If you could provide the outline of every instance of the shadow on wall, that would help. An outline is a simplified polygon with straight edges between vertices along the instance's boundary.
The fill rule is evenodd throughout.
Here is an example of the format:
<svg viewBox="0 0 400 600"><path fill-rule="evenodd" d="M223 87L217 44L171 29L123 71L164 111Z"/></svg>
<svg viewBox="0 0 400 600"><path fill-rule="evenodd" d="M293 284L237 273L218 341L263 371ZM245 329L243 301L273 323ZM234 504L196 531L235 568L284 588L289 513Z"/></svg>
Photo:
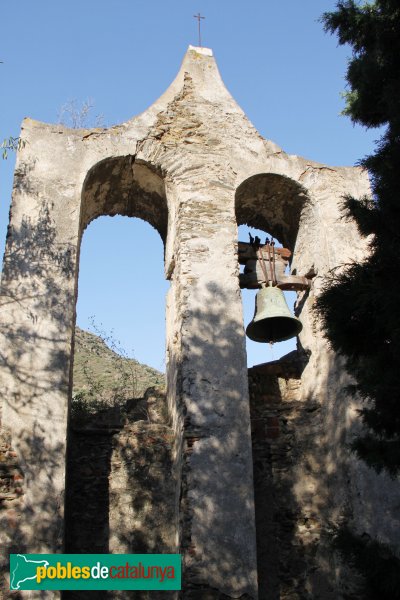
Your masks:
<svg viewBox="0 0 400 600"><path fill-rule="evenodd" d="M249 378L252 424L259 586L259 600L310 599L335 600L340 596L362 600L359 578L341 561L332 544L332 537L337 527L352 520L352 509L350 501L350 479L348 439L352 429L348 425L348 406L345 398L339 403L329 389L337 389L339 382L344 388L349 382L341 364L332 355L327 370L326 388L321 394L304 398L301 391L301 373L305 365L299 361L299 353L293 352L280 360L249 369Z"/></svg>
<svg viewBox="0 0 400 600"><path fill-rule="evenodd" d="M143 398L130 399L123 405L101 410L94 414L84 423L81 418L72 418L67 466L66 531L66 553L175 553L175 493L176 485L172 470L172 459L173 433L167 422L166 400L164 391L158 388L149 388ZM132 596L137 599L157 598L157 592L144 592L116 593L104 592L91 592L91 597L100 599ZM76 600L86 597L87 592L63 592L64 600ZM171 594L162 591L162 598L173 598Z"/></svg>
<svg viewBox="0 0 400 600"><path fill-rule="evenodd" d="M0 509L2 558L1 563L2 576L8 569L8 554L16 552L28 552L47 544L59 548L62 538L62 508L60 504L60 491L55 484L62 468L60 461L64 451L64 439L52 435L52 430L60 427L60 394L67 398L69 381L68 330L73 311L74 293L74 249L71 245L56 243L56 229L52 220L49 203L43 202L34 223L28 216L23 219L19 230L9 227L2 279L1 314L2 326L1 335L2 411L0 479L1 483ZM42 492L35 498L26 495L26 486L36 485ZM11 440L10 423L3 420L11 415L19 436ZM9 583L3 579L1 584L6 598L9 594ZM43 314L47 320L43 325ZM49 432L49 422L53 426Z"/></svg>
<svg viewBox="0 0 400 600"><path fill-rule="evenodd" d="M29 553L45 546L61 549L63 530L63 508L60 502L60 488L55 485L63 466L65 434L65 420L60 419L60 399L67 399L69 384L69 338L75 303L74 256L72 247L55 242L56 231L47 204L42 204L38 223L33 225L28 219L24 220L20 231L8 232L12 243L8 246L2 281L2 347L1 352L4 387L4 399L15 412L17 420L26 420L26 427L21 428L17 440L11 438L7 423L3 423L0 435L0 510L2 556L1 561L1 590L3 598L19 598L18 592L9 592L9 553ZM71 449L80 465L82 480L72 482L69 490L89 517L85 524L83 515L73 523L82 543L85 531L85 549L67 532L67 544L76 551L105 552L109 550L108 520L111 513L114 552L123 547L125 552L171 552L175 541L175 506L170 504L175 495L174 481L170 474L171 432L166 423L152 423L151 407L157 400L157 393L147 395L138 418L136 403L125 408L126 423L119 422L115 437L97 432L100 443L94 447L87 432L81 433L81 440ZM52 433L55 424L64 431L61 441L54 441ZM110 470L114 503L109 501L109 480ZM36 488L28 489L40 479L41 493ZM41 327L41 317L46 314L45 327ZM162 481L164 476L167 488L160 489ZM13 321L13 308L19 319ZM106 415L109 426L111 415ZM40 370L36 361L40 357ZM137 522L132 522L133 512ZM145 421L142 413L146 409Z"/></svg>
<svg viewBox="0 0 400 600"><path fill-rule="evenodd" d="M11 491L1 497L3 572L8 569L5 558L9 552L28 552L43 539L57 547L61 536L62 522L59 492L54 483L60 470L64 446L52 433L53 426L61 427L57 402L61 396L67 397L69 382L68 333L73 316L75 298L73 276L74 248L56 243L55 232L48 207L43 203L38 226L24 220L20 231L10 231L2 283L3 343L1 354L4 377L4 399L29 426L22 428L18 443L18 458L13 452L6 427L2 431L5 451L2 463L3 483ZM252 498L248 494L248 466L247 423L248 405L242 322L229 318L231 297L220 285L208 285L207 297L201 296L201 305L186 310L183 326L185 335L179 369L184 375L178 382L181 416L185 423L181 490L182 548L186 550L184 599L224 598L222 592L208 588L201 569L206 566L213 581L221 581L220 589L248 589L242 573L250 572L253 557L248 553ZM268 459L261 461L261 483L266 485L267 502L263 501L262 487L256 510L273 508L271 542L277 551L272 558L281 596L304 598L333 598L334 572L339 567L326 542L330 526L351 515L346 488L349 484L348 457L345 443L347 411L346 400L337 401L342 367L331 359L327 372L326 386L321 396L299 399L286 396L278 379L279 391L265 417L279 420L266 422L270 430L279 428L279 438L267 439L262 451ZM119 494L118 484L125 490L135 476L133 455L126 436L126 447L121 446L116 455L125 474L116 481L115 492L119 502L132 506L131 492ZM146 488L152 489L153 474L148 459L161 440L161 429L150 453L145 439L139 445ZM42 488L42 493L28 502L21 517L24 485L20 476ZM152 496L140 490L134 508L140 513ZM130 522L119 543L134 544ZM46 330L42 329L40 316L47 315ZM41 359L40 371L34 359ZM275 516L284 515L276 525ZM104 462L110 460L107 448ZM252 597L244 591L242 599ZM278 589L275 582L269 589ZM67 280L70 286L60 285Z"/></svg>
<svg viewBox="0 0 400 600"><path fill-rule="evenodd" d="M298 344L298 351L268 365L258 371L256 367L250 370L250 388L257 533L258 567L260 587L260 600L320 598L326 600L337 598L339 588L334 571L339 567L329 545L329 536L332 526L345 516L349 518L349 493L347 467L348 455L345 445L347 405L337 401L340 376L347 377L324 349L330 363L325 363L322 368L327 380L322 382L320 357L312 357L308 365L306 378L319 379L318 389L323 391L306 396L302 388L302 370L305 365L298 363L306 356ZM297 182L280 174L267 173L255 175L246 180L238 187L235 200L238 225L245 224L269 232L293 252L293 258L298 261L302 257L296 256L296 244L304 208L309 202L306 190ZM302 306L298 305L296 315L300 317ZM297 362L297 374L293 375L293 369ZM316 389L317 383L307 388Z"/></svg>
<svg viewBox="0 0 400 600"><path fill-rule="evenodd" d="M252 545L253 525L253 505L251 472L248 467L251 460L249 418L243 324L229 316L232 294L221 285L210 283L197 292L196 286L204 285L193 280L192 305L181 306L184 316L182 328L182 349L178 364L170 364L171 371L182 374L176 385L181 422L184 433L181 451L181 496L180 500L181 548L184 555L184 599L219 599L232 597L228 590L235 590L235 597L251 598L252 580L255 557ZM210 588L210 582L214 582L214 588Z"/></svg>
<svg viewBox="0 0 400 600"><path fill-rule="evenodd" d="M8 553L13 552L33 552L49 548L61 550L63 533L63 482L66 431L67 399L70 391L71 369L71 331L74 321L76 293L76 249L72 244L58 243L60 233L52 216L53 206L50 202L43 202L37 213L24 217L19 228L9 227L2 279L2 298L1 303L2 323L1 366L3 378L3 417L10 421L2 424L0 479L2 488L0 504L2 558L1 567L4 574L8 569ZM125 157L116 161L104 161L89 173L85 184L82 220L82 226L100 214L127 214L147 219L165 239L168 214L162 180L156 176L144 165L135 163L133 157ZM29 194L27 172L15 172L15 188ZM8 597L8 582L3 581L2 585ZM12 427L14 438L9 436Z"/></svg>

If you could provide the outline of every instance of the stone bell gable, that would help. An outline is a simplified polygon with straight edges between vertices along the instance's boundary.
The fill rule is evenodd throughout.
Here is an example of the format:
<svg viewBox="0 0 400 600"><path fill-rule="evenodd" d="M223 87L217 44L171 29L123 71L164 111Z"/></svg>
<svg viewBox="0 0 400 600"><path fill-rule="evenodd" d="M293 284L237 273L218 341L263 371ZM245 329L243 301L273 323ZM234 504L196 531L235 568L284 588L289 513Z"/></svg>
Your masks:
<svg viewBox="0 0 400 600"><path fill-rule="evenodd" d="M211 50L189 46L178 75L162 97L140 115L109 129L72 129L25 119L22 125L1 284L0 341L3 434L24 481L12 514L5 503L1 545L31 553L60 552L66 537L64 528L65 465L69 433L69 407L72 391L72 370L80 244L86 226L99 215L124 215L144 219L159 232L165 247L165 277L171 281L166 304L167 406L173 437L169 486L168 550L183 554L183 598L257 598L260 580L260 598L270 598L270 572L279 587L279 570L264 551L268 534L276 547L276 531L255 523L253 460L248 378L239 276L237 225L248 224L276 236L293 253L292 274L311 278L308 290L299 293L296 312L303 326L298 342L298 357L302 366L296 378L295 413L302 416L304 436L297 439L294 465L285 483L301 512L318 523L318 532L341 517L354 500L366 476L346 453L345 444L351 432L352 406L342 401L347 378L340 361L328 348L311 307L329 271L351 260L361 260L367 249L354 224L341 219L340 206L345 193L359 197L369 192L368 175L360 168L332 167L286 153L271 141L262 138L224 86ZM253 372L253 447L255 422L259 421L254 457L263 445L270 453L271 432L280 430L276 386L271 415L258 407L260 396L269 394ZM318 585L321 569L326 568L328 598L335 597L335 569L327 566L329 552L316 534L314 561L297 577L304 589ZM129 545L117 546L119 520L112 514L109 525L112 552L129 551ZM141 447L136 425L120 438ZM256 495L259 515L264 496L257 496L267 480L262 477ZM271 480L265 502L271 506ZM49 592L47 598L58 598L58 592ZM257 549L264 562L257 564ZM301 536L293 539L293 545L300 544ZM279 381L291 380L281 373ZM129 489L129 476L122 485Z"/></svg>

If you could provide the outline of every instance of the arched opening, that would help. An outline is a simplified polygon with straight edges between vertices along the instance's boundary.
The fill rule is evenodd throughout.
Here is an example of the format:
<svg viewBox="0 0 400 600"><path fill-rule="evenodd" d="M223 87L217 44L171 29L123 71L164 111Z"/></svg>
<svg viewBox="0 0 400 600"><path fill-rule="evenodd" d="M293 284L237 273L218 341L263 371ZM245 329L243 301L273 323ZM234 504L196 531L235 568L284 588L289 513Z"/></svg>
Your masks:
<svg viewBox="0 0 400 600"><path fill-rule="evenodd" d="M149 165L135 160L133 155L106 159L98 163L88 172L83 186L81 216L81 232L85 229L89 223L97 217L103 215L113 216L120 215L140 218L152 225L158 231L165 245L167 235L168 219L168 210L164 182L161 176Z"/></svg>
<svg viewBox="0 0 400 600"><path fill-rule="evenodd" d="M306 198L306 193L300 185L287 177L275 174L258 174L247 179L237 189L235 200L236 216L239 234L239 241L249 242L248 232L254 239L257 235L263 245L266 238L273 239L276 248L283 246L291 252L285 272L288 276L295 251L297 236L301 214ZM273 346L254 342L246 338L246 345L248 356L248 366L277 359L295 349L296 339L278 343ZM256 289L248 289L242 286L242 293L245 327L253 317ZM286 288L284 293L289 307L293 309L297 294L292 290Z"/></svg>
<svg viewBox="0 0 400 600"><path fill-rule="evenodd" d="M86 177L82 195L80 265L74 364L71 380L71 406L68 436L66 503L66 551L131 553L172 551L175 538L171 449L173 439L165 400L165 296L169 285L164 276L163 259L168 223L167 202L162 178L147 165L135 163L130 156L105 160L94 166ZM81 331L89 326L91 333Z"/></svg>
<svg viewBox="0 0 400 600"><path fill-rule="evenodd" d="M304 366L304 357L297 338L274 344L274 356L268 355L268 344L246 342L248 354L254 367L248 370L252 441L253 471L259 590L260 597L266 598L279 597L282 592L282 565L290 571L286 558L293 555L294 518L297 507L292 488L292 465L296 458L294 423L296 422L296 408L301 397L301 373ZM301 186L289 178L275 174L260 174L249 178L240 185L236 194L236 216L239 229L239 240L249 242L247 225L254 239L257 234L263 246L267 235L272 237L291 253L285 252L287 259L287 272L281 271L282 289L293 290L287 304L291 308L299 290L307 290L307 279L289 271L298 258L296 245L302 213L307 197ZM244 303L245 327L253 316L255 297L258 287L258 274L253 278L252 272L246 280L241 276L242 295ZM239 263L247 253L256 265L254 248L239 243ZM300 305L295 309L296 317L301 317ZM245 289L244 283L248 286L253 289ZM256 346L254 356L252 346Z"/></svg>
<svg viewBox="0 0 400 600"><path fill-rule="evenodd" d="M236 217L238 225L245 224L269 233L275 238L280 240L284 247L288 247L294 254L301 213L307 197L305 190L301 185L286 176L268 173L255 175L247 179L238 186L235 199Z"/></svg>
<svg viewBox="0 0 400 600"><path fill-rule="evenodd" d="M296 338L294 337L288 340L276 343L268 343L262 344L249 339L246 335L246 343L247 361L248 367L267 362L276 360L296 350ZM249 242L250 237L249 234L255 239L257 235L262 241L263 244L265 240L273 240L276 248L281 248L283 247L279 239L274 238L270 233L247 225L240 225L238 228L238 238L240 242ZM245 329L253 318L255 309L256 289L242 288L243 317ZM290 310L294 315L294 307L297 297L296 291L287 290L283 292L285 299ZM240 271L243 275L245 269L245 265L240 265ZM285 274L289 274L290 269L289 264L285 269Z"/></svg>
<svg viewBox="0 0 400 600"><path fill-rule="evenodd" d="M77 326L81 329L90 329L105 337L110 337L109 343L120 346L129 356L155 369L165 372L165 297L170 283L165 279L163 262L164 246L160 237L153 227L141 219L118 216L111 218L103 215L94 220L84 232L81 245L77 307Z"/></svg>

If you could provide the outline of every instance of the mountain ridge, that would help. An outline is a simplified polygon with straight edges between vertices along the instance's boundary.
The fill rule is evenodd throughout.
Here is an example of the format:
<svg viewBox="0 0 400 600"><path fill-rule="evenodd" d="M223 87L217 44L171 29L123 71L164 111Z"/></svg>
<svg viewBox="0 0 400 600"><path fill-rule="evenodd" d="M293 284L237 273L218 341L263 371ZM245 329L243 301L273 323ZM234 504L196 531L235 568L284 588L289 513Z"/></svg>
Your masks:
<svg viewBox="0 0 400 600"><path fill-rule="evenodd" d="M86 400L92 399L101 400L111 403L123 402L128 399L141 397L147 388L165 386L165 374L132 358L127 357L125 352L114 339L112 335L106 335L101 332L97 333L86 331L76 326L75 335L74 362L73 371L73 398L84 396Z"/></svg>

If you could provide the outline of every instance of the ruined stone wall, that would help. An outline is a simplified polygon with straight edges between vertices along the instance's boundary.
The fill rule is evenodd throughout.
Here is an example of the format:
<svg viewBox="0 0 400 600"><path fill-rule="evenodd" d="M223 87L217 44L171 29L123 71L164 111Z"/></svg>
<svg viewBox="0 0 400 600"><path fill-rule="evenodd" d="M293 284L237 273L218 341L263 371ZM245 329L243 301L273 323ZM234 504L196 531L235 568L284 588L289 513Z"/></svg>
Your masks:
<svg viewBox="0 0 400 600"><path fill-rule="evenodd" d="M100 411L84 423L79 419L73 419L71 425L67 466L66 537L65 551L72 553L171 553L175 551L175 531L174 522L176 483L172 470L172 451L174 436L167 417L165 393L158 389L149 388L144 398L127 401L126 405ZM158 599L157 592L110 592L90 593L97 600L134 598L138 600ZM84 592L64 592L63 600L77 600L85 598ZM175 593L164 592L160 595L167 600L175 598Z"/></svg>
<svg viewBox="0 0 400 600"><path fill-rule="evenodd" d="M396 509L384 517L376 497L370 498L371 491L364 488L361 493L353 494L366 470L366 466L351 453L346 442L354 433L350 424L344 429L342 419L332 419L332 410L324 395L304 395L304 373L307 367L308 357L303 353L295 351L279 360L249 369L249 383L251 414L259 591L259 600L335 600L343 598L364 599L360 584L360 574L344 564L332 543L335 530L345 523L360 534L368 535L375 528L378 538L396 547L396 527L387 535L387 524L396 520ZM385 475L378 476L368 469L365 481L378 481L382 484L380 498L386 505L395 501L397 485ZM348 409L346 398L334 409L339 413ZM371 519L371 507L374 502L375 519ZM332 436L337 436L337 444L332 444ZM383 524L378 532L377 521Z"/></svg>
<svg viewBox="0 0 400 600"><path fill-rule="evenodd" d="M318 554L328 525L324 515L309 503L299 501L296 494L296 483L299 469L303 469L304 455L313 451L315 435L321 425L320 406L317 399L301 400L301 372L304 366L294 352L290 358L249 369L249 375L255 491L258 570L259 578L259 600L305 600L310 598L323 600L337 597L329 571L324 572L318 560ZM307 478L307 471L302 471L303 480Z"/></svg>

